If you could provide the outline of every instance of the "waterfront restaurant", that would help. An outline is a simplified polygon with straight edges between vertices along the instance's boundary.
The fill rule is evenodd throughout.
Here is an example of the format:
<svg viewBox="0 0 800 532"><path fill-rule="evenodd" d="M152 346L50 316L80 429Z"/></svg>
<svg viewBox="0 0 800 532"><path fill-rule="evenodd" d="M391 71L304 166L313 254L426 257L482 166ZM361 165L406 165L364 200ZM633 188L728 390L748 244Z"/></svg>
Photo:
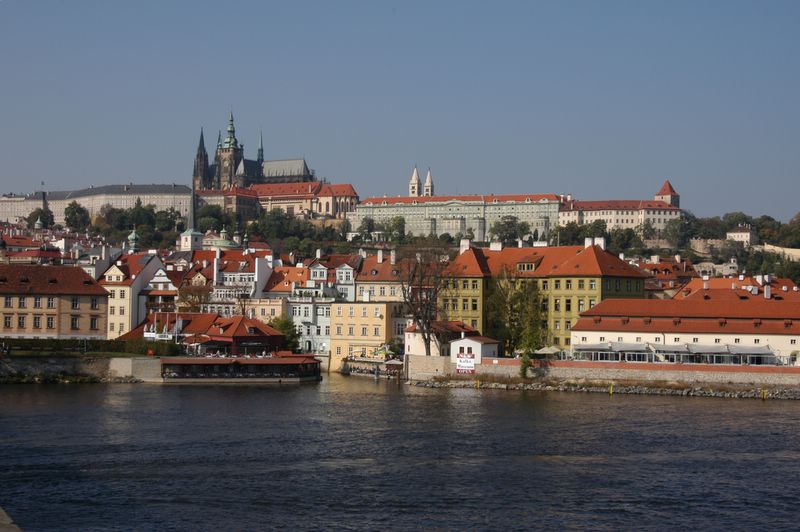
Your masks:
<svg viewBox="0 0 800 532"><path fill-rule="evenodd" d="M263 358L177 357L166 357L161 359L162 369L162 376L165 382L194 383L198 382L221 383L285 383L316 382L321 380L320 361L311 356L276 356Z"/></svg>

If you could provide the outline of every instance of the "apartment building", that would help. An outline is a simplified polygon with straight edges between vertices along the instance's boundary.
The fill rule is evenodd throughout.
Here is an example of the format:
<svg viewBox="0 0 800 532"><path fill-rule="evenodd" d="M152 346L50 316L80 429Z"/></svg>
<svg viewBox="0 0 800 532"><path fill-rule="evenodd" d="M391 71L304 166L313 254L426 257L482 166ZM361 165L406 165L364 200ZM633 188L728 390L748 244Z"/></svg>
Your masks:
<svg viewBox="0 0 800 532"><path fill-rule="evenodd" d="M2 301L2 336L9 338L95 339L106 339L107 293L99 283L80 269L68 266L0 265L0 297Z"/></svg>
<svg viewBox="0 0 800 532"><path fill-rule="evenodd" d="M375 360L383 360L382 350L393 337L392 324L392 311L395 304L388 302L336 302L331 305L331 363L332 369L337 369L344 358Z"/></svg>
<svg viewBox="0 0 800 532"><path fill-rule="evenodd" d="M144 318L147 313L147 299L144 293L155 274L165 266L157 255L149 252L134 252L120 256L104 273L100 283L108 292L108 304L107 335L109 339L114 339L136 327Z"/></svg>

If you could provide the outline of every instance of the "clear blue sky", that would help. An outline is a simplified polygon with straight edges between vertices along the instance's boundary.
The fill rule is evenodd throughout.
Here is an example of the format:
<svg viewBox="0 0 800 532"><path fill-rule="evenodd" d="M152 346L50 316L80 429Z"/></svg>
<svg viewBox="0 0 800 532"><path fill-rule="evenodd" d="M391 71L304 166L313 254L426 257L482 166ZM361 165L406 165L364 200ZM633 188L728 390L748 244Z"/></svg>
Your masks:
<svg viewBox="0 0 800 532"><path fill-rule="evenodd" d="M189 182L200 127L204 125L210 146L232 107L247 156L254 159L259 127L264 129L266 158L305 157L318 174L337 182L353 182L361 196L405 194L412 166L432 167L437 193L572 192L579 199L650 198L668 176L682 197L683 206L702 216L737 210L789 219L800 207L800 2L674 1L470 2L466 1L162 2L0 0L0 191L30 192L42 181L52 190L111 183Z"/></svg>

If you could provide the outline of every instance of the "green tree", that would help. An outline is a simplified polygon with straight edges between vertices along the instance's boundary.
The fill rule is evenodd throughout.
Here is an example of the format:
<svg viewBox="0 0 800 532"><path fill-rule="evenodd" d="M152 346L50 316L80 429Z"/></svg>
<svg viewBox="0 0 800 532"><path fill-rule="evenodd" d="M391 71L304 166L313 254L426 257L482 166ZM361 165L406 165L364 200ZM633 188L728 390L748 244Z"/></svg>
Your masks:
<svg viewBox="0 0 800 532"><path fill-rule="evenodd" d="M523 238L530 233L530 225L526 222L520 222L516 216L504 216L493 224L489 232L505 244L512 244L518 240Z"/></svg>
<svg viewBox="0 0 800 532"><path fill-rule="evenodd" d="M75 201L71 201L65 209L65 223L72 231L85 231L89 226L91 222L88 210Z"/></svg>
<svg viewBox="0 0 800 532"><path fill-rule="evenodd" d="M300 336L291 318L283 314L272 319L268 324L272 327L280 332L284 337L284 347L288 350L295 352L299 349L300 341L299 342Z"/></svg>
<svg viewBox="0 0 800 532"><path fill-rule="evenodd" d="M181 215L174 209L170 207L169 209L155 212L155 229L159 231L171 231L175 229L177 222Z"/></svg>
<svg viewBox="0 0 800 532"><path fill-rule="evenodd" d="M385 229L387 233L387 237L389 241L395 244L403 244L405 241L405 220L401 215L390 219L386 225Z"/></svg>
<svg viewBox="0 0 800 532"><path fill-rule="evenodd" d="M372 241L372 234L376 229L376 225L374 219L370 217L364 217L362 221L357 230L360 234L363 241Z"/></svg>
<svg viewBox="0 0 800 532"><path fill-rule="evenodd" d="M489 294L487 298L488 320L488 327L493 337L500 341L505 355L510 356L519 350L529 353L544 346L547 334L542 327L541 300L537 285L535 280L511 276L504 270L493 279L489 286Z"/></svg>
<svg viewBox="0 0 800 532"><path fill-rule="evenodd" d="M42 224L45 229L51 228L54 224L54 217L52 212L47 208L37 208L28 215L27 220L27 226L29 229L33 229L37 220L41 219Z"/></svg>
<svg viewBox="0 0 800 532"><path fill-rule="evenodd" d="M662 234L672 248L676 250L686 247L689 241L689 230L686 220L679 218L670 220L666 223Z"/></svg>

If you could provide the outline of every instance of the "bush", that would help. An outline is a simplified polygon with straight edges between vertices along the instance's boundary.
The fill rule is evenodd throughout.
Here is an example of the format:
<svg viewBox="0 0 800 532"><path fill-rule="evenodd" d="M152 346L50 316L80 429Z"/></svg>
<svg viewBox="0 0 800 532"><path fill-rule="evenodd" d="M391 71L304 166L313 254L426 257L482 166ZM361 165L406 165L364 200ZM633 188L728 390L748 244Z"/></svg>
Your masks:
<svg viewBox="0 0 800 532"><path fill-rule="evenodd" d="M120 353L146 355L149 348L156 356L174 356L181 354L181 345L170 342L150 342L143 339L126 341L114 340L51 339L24 339L6 338L1 341L12 350L30 351L75 352L97 352Z"/></svg>

